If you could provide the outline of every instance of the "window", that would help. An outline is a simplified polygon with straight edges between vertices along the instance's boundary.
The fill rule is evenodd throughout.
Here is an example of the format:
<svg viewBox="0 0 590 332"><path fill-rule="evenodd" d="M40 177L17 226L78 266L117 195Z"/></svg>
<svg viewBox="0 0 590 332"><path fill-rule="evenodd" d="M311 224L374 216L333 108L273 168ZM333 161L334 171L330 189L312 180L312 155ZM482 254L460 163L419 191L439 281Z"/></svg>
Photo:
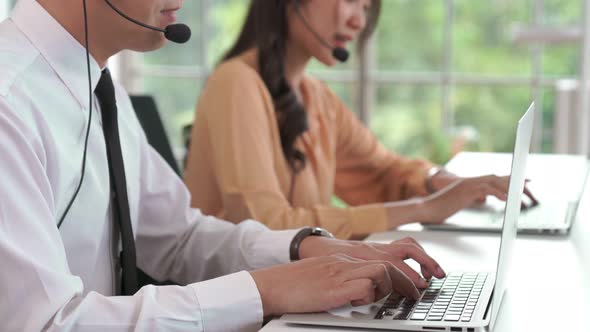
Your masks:
<svg viewBox="0 0 590 332"><path fill-rule="evenodd" d="M8 0L1 4L0 5L0 20L2 20L6 18L10 12L10 11L16 2L16 0Z"/></svg>
<svg viewBox="0 0 590 332"><path fill-rule="evenodd" d="M241 27L243 17L246 13L248 2L243 0L217 0L213 1L196 0L185 1L178 20L189 25L192 31L192 39L185 45L176 45L171 43L161 50L145 54L133 54L130 61L125 62L132 70L124 70L126 74L134 76L125 78L130 83L126 86L131 93L146 93L155 96L157 104L172 144L178 152L179 159L183 154L183 128L192 123L194 114L194 108L204 81L226 49L232 44Z"/></svg>
<svg viewBox="0 0 590 332"><path fill-rule="evenodd" d="M533 99L540 105L542 116L538 116L533 145L533 151L553 152L556 82L564 78L575 78L579 70L580 41L542 45L517 41L518 27L545 26L558 28L581 25L583 0L471 1L467 0L383 0L382 16L371 47L362 58L356 54L348 64L327 68L313 62L309 69L315 76L325 80L353 111L357 112L383 143L391 149L403 154L426 157L442 164L460 149L488 151L511 151L516 121ZM204 81L216 62L237 36L249 1L239 0L187 0L180 20L190 24L195 36L189 44L181 46L171 45L160 51L145 55L135 55L140 61L128 62L138 83L130 91L155 94L173 145L182 146L181 128L192 121L195 104ZM358 82L362 69L367 81ZM361 60L368 64L361 69Z"/></svg>

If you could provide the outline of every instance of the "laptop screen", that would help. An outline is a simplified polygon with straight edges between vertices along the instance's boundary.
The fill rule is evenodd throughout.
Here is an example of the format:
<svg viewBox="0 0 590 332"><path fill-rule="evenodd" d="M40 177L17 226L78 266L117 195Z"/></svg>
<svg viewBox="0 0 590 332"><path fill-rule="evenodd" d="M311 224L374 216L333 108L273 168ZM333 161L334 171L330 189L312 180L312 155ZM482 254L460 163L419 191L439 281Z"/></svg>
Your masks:
<svg viewBox="0 0 590 332"><path fill-rule="evenodd" d="M517 221L520 214L522 195L525 183L525 173L534 123L535 106L533 102L527 111L518 122L511 169L508 195L506 203L496 275L490 320L492 329L500 307L500 305L509 280L509 272L513 255L513 247L516 239L517 229Z"/></svg>

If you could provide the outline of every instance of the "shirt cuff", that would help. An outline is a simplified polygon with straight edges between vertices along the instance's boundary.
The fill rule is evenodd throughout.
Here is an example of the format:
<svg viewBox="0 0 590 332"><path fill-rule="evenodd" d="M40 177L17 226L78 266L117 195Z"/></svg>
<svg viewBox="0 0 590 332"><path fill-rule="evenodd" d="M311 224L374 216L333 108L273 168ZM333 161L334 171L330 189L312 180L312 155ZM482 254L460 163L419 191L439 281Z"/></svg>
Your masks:
<svg viewBox="0 0 590 332"><path fill-rule="evenodd" d="M202 282L191 284L199 303L204 330L205 332L226 331L256 331L261 328L263 317L263 308L261 298L257 287L250 273L243 271Z"/></svg>
<svg viewBox="0 0 590 332"><path fill-rule="evenodd" d="M288 263L291 262L290 257L290 246L293 239L300 229L293 229L295 230L269 231L261 232L257 237L251 248L252 251L249 256L251 260L257 260L252 262L253 266L269 266Z"/></svg>

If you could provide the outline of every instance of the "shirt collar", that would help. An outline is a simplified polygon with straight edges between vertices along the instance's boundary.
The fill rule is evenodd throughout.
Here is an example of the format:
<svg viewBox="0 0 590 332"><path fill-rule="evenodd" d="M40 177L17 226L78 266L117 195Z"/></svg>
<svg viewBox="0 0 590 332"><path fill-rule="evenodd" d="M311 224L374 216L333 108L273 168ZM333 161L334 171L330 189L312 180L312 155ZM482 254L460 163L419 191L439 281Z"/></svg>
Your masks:
<svg viewBox="0 0 590 332"><path fill-rule="evenodd" d="M66 30L35 0L19 0L11 15L11 19L54 70L83 108L87 108L89 104L86 52L85 48ZM92 92L96 87L101 75L101 70L97 62L90 55L90 67L92 79Z"/></svg>

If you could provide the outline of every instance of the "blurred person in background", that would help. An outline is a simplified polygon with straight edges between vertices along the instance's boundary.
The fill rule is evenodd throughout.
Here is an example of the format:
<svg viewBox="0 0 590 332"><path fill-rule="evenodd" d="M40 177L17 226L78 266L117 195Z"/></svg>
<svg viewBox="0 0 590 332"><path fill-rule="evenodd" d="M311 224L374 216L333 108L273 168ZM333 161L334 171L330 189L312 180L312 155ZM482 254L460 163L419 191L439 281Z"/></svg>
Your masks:
<svg viewBox="0 0 590 332"><path fill-rule="evenodd" d="M209 78L196 107L196 115L185 173L185 181L192 194L192 205L208 213L236 223L249 217L259 220L273 229L285 229L312 225L325 228L341 238L358 238L373 232L389 230L410 222L439 223L459 210L484 201L487 195L493 195L502 200L506 199L509 178L491 175L474 178L461 178L426 160L407 158L388 151L343 103L326 84L306 74L305 70L312 57L328 67L336 65L345 47L355 39L362 50L376 27L381 5L380 0L253 0L238 39ZM330 203L334 194L348 204L347 208L334 207Z"/></svg>

